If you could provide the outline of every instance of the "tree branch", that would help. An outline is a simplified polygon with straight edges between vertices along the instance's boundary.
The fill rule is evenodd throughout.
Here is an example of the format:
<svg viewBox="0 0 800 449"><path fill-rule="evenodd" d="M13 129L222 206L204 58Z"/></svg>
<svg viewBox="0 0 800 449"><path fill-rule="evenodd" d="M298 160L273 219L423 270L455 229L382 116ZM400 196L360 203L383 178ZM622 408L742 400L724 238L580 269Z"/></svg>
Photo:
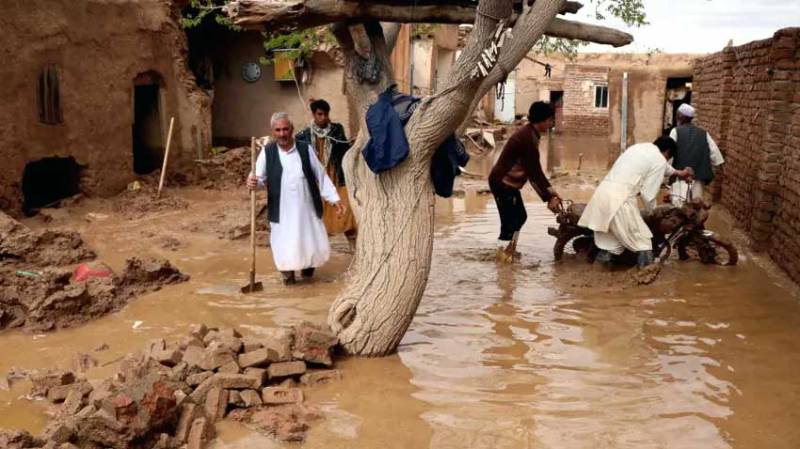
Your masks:
<svg viewBox="0 0 800 449"><path fill-rule="evenodd" d="M612 28L573 21L558 18L554 18L547 28L545 34L549 36L565 38L610 45L617 47L628 45L633 42L633 36L629 34Z"/></svg>
<svg viewBox="0 0 800 449"><path fill-rule="evenodd" d="M337 22L348 21L353 22L373 20L408 23L414 22L433 23L473 23L476 19L476 8L449 4L442 5L398 6L394 4L344 0L236 0L226 5L225 10L236 25L251 29L275 31L290 31ZM633 40L631 35L610 28L559 19L555 19L545 30L545 34L552 37L583 40L617 47L629 44ZM579 9L581 3L573 2L566 2L560 11L570 12ZM510 22L514 21L516 16L511 18Z"/></svg>

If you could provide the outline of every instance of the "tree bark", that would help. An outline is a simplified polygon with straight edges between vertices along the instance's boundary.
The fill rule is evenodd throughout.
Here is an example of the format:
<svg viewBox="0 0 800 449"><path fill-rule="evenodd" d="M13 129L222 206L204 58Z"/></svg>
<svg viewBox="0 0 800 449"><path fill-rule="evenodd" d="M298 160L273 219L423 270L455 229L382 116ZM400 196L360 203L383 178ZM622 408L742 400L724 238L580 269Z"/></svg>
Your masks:
<svg viewBox="0 0 800 449"><path fill-rule="evenodd" d="M227 12L233 19L235 24L244 28L263 30L265 23L270 23L270 31L289 31L343 21L360 21L373 20L408 23L416 22L435 23L473 23L476 18L476 7L457 3L441 4L397 4L393 2L362 2L350 0L236 0L225 6ZM632 35L610 28L559 19L545 29L545 34L552 37L583 40L618 47L632 43ZM582 5L577 2L564 2L558 13L571 13L577 11Z"/></svg>

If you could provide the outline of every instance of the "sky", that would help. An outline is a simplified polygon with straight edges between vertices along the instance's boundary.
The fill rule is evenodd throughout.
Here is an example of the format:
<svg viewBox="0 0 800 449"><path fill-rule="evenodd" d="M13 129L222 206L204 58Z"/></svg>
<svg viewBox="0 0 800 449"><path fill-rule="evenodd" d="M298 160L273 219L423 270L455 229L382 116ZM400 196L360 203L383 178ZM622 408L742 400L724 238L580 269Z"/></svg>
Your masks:
<svg viewBox="0 0 800 449"><path fill-rule="evenodd" d="M628 27L618 19L594 20L594 6L590 0L581 0L585 7L576 15L570 15L567 19L573 18L582 22L595 23L626 31L634 36L634 44L616 49L610 46L592 45L583 48L581 52L646 52L657 49L667 53L709 53L719 51L732 39L735 46L771 37L777 29L793 26L800 27L800 0L643 0L649 24L638 28Z"/></svg>

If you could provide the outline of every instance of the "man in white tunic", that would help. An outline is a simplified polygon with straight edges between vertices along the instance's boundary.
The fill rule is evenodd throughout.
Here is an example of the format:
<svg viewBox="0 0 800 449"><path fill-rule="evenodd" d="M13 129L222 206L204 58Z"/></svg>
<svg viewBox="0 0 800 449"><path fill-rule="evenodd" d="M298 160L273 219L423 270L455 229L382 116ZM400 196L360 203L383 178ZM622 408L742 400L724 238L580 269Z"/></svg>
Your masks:
<svg viewBox="0 0 800 449"><path fill-rule="evenodd" d="M611 262L612 256L621 254L626 249L636 253L639 267L648 265L653 262L652 245L652 234L641 216L636 197L641 196L647 210L655 208L659 191L665 176L677 175L682 178L691 176L691 170L675 170L667 162L675 151L676 143L668 137L660 137L653 143L638 144L630 147L620 155L607 175L599 185L585 209L578 224L594 231L595 244L601 251L595 259L604 264Z"/></svg>
<svg viewBox="0 0 800 449"><path fill-rule="evenodd" d="M679 105L677 113L677 120L678 126L672 129L670 136L677 144L677 148L673 157L672 166L677 169L692 167L696 179L691 185L691 200L702 200L704 187L712 181L714 176L713 169L724 163L724 159L720 150L710 134L705 130L692 124L695 114L695 109L687 103ZM671 203L678 208L683 205L689 197L689 184L683 180L676 180L671 187Z"/></svg>
<svg viewBox="0 0 800 449"><path fill-rule="evenodd" d="M340 199L334 186L318 159L312 145L295 142L293 125L286 113L279 112L272 115L271 124L273 141L265 145L257 158L255 174L248 177L247 184L250 189L266 186L268 191L267 207L271 230L270 241L276 268L283 273L284 284L295 284L295 271L300 270L304 279L312 278L315 269L329 260L330 249L327 233L322 218L322 199L334 205L337 215L342 213Z"/></svg>

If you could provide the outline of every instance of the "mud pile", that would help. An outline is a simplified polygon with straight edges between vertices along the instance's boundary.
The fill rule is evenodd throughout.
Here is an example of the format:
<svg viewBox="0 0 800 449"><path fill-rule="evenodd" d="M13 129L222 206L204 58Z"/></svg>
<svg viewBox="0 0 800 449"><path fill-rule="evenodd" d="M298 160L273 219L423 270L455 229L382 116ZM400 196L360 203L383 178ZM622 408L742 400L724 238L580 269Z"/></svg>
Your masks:
<svg viewBox="0 0 800 449"><path fill-rule="evenodd" d="M87 247L78 233L74 231L52 230L33 231L0 211L0 265L11 263L27 267L32 266L66 265L94 259L96 255L91 249Z"/></svg>
<svg viewBox="0 0 800 449"><path fill-rule="evenodd" d="M93 259L97 256L83 241L78 232L58 230L33 231L0 212L0 330L21 327L30 331L49 331L72 326L119 310L135 296L159 289L164 285L186 281L188 277L180 272L166 260L150 258L146 259L130 258L120 276L94 277L82 282L75 280L70 265Z"/></svg>
<svg viewBox="0 0 800 449"><path fill-rule="evenodd" d="M304 404L303 389L341 379L341 373L333 368L332 349L337 343L336 337L318 327L305 323L291 329L276 329L267 338L244 337L233 329L217 329L199 325L179 341L167 343L162 339L153 340L141 351L127 356L113 376L101 381L88 381L71 372L51 371L28 374L33 386L31 395L46 398L58 408L42 435L35 437L25 432L0 432L0 448L73 448L165 449L182 447L200 449L216 436L214 423L228 416L281 441L301 441L312 422L321 418L314 410Z"/></svg>
<svg viewBox="0 0 800 449"><path fill-rule="evenodd" d="M209 189L220 189L227 188L231 186L241 186L251 170L251 155L249 147L237 147L229 149L223 153L217 154L206 160L197 161L192 174L192 182Z"/></svg>
<svg viewBox="0 0 800 449"><path fill-rule="evenodd" d="M28 331L50 331L70 327L119 310L136 296L160 289L163 285L188 281L188 276L180 272L166 260L153 258L140 259L133 258L126 260L126 267L121 275L102 278L92 278L84 282L74 282L72 269L49 267L37 271L21 272L12 268L0 267L0 330L21 327Z"/></svg>
<svg viewBox="0 0 800 449"><path fill-rule="evenodd" d="M249 203L243 203L239 205L227 206L214 212L207 218L190 224L184 228L191 232L204 232L215 234L219 239L236 240L250 237L250 212ZM268 241L263 235L268 230L267 212L265 206L257 210L256 223L256 231L261 238L260 243Z"/></svg>
<svg viewBox="0 0 800 449"><path fill-rule="evenodd" d="M162 198L156 198L157 188L157 180L155 184L149 183L134 184L138 186L135 190L128 190L115 197L113 201L112 210L130 219L138 218L149 213L160 212L165 212L188 209L190 203L183 198L171 197L162 193Z"/></svg>

